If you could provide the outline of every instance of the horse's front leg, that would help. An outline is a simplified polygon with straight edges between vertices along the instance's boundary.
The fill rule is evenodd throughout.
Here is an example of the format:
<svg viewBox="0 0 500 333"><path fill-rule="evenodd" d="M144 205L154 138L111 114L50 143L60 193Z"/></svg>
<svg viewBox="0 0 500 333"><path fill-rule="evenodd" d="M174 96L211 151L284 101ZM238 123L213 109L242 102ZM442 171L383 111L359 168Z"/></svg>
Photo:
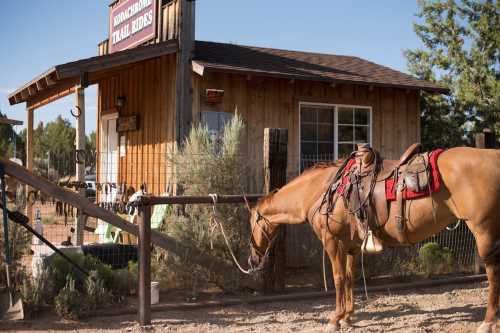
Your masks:
<svg viewBox="0 0 500 333"><path fill-rule="evenodd" d="M331 262L334 279L334 283L336 292L336 307L335 312L331 315L328 326L327 332L336 332L340 330L340 320L343 319L346 313L345 290L345 270L346 256L343 247L343 243L333 236L329 235L324 245Z"/></svg>
<svg viewBox="0 0 500 333"><path fill-rule="evenodd" d="M345 286L345 300L346 312L344 317L341 321L342 324L350 328L351 324L351 317L354 312L354 295L353 291L354 281L354 267L355 255L348 254L346 258L346 263Z"/></svg>

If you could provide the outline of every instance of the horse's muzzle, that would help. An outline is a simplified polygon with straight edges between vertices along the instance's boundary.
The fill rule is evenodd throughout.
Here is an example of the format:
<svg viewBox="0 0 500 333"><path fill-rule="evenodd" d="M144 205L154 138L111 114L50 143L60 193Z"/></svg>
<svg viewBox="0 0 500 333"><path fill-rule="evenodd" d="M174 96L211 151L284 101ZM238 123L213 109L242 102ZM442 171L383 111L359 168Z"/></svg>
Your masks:
<svg viewBox="0 0 500 333"><path fill-rule="evenodd" d="M262 258L256 255L250 255L248 258L249 271L252 273L254 273L262 270L264 265L263 266Z"/></svg>

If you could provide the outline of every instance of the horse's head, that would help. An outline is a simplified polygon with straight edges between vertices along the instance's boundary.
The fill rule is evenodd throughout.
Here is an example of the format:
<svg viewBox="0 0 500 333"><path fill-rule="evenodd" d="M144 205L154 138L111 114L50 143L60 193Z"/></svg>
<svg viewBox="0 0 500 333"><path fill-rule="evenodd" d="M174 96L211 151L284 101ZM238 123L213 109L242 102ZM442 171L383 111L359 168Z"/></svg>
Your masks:
<svg viewBox="0 0 500 333"><path fill-rule="evenodd" d="M251 235L250 236L250 254L248 260L251 270L258 271L263 269L267 258L277 236L277 225L272 223L269 219L271 217L263 213L264 211L261 201L257 206L251 209L250 226Z"/></svg>

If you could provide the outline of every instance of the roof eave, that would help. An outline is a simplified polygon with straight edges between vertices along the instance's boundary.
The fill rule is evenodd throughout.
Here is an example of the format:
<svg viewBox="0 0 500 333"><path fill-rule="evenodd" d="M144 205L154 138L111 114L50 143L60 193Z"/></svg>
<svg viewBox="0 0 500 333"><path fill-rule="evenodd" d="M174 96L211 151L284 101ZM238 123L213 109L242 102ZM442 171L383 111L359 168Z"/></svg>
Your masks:
<svg viewBox="0 0 500 333"><path fill-rule="evenodd" d="M176 39L156 44L139 47L111 54L87 58L55 66L43 73L39 75L7 96L10 104L11 105L26 102L44 90L57 84L60 82L64 83L71 79L72 80L79 77L85 73L91 73L101 71L120 66L153 58L163 55L173 53L177 51L178 47Z"/></svg>
<svg viewBox="0 0 500 333"><path fill-rule="evenodd" d="M260 76L276 78L289 79L308 81L313 81L331 83L337 83L352 84L381 87L401 89L420 90L425 91L430 93L449 94L450 90L447 88L436 86L432 87L428 87L412 85L403 85L383 83L371 81L341 80L318 76L310 76L293 74L276 72L272 72L249 70L230 69L211 66L201 61L194 60L193 63L195 63L203 68L203 72L215 72L235 74Z"/></svg>

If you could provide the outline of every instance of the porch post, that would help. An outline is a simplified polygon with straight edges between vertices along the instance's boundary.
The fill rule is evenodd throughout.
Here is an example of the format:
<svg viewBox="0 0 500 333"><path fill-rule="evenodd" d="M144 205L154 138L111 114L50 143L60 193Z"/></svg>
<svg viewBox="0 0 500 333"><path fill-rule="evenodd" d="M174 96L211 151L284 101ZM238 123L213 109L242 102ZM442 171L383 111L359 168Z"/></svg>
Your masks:
<svg viewBox="0 0 500 333"><path fill-rule="evenodd" d="M192 67L191 62L194 50L195 22L195 0L180 0L179 6L180 11L179 24L179 35L178 39L179 47L177 54L176 85L176 94L175 98L176 112L176 140L178 144L182 144L184 140L189 134L192 122Z"/></svg>
<svg viewBox="0 0 500 333"><path fill-rule="evenodd" d="M29 107L25 110L27 111L26 132L26 167L29 171L33 171L33 135L34 109ZM30 200L26 200L26 215L29 219L29 221L33 223L33 217L32 204ZM28 195L31 190L30 186L26 185L26 196L28 199Z"/></svg>
<svg viewBox="0 0 500 333"><path fill-rule="evenodd" d="M286 185L287 155L288 133L288 129L282 128L264 128L264 144L263 148L264 156L264 191L267 195L272 191ZM263 272L263 291L267 293L284 291L285 287L286 246L286 225L282 225L278 227L278 234L274 244L269 254L268 261Z"/></svg>
<svg viewBox="0 0 500 333"><path fill-rule="evenodd" d="M75 113L77 114L76 129L76 180L78 184L85 184L85 138L86 140L85 131L85 103L84 86L78 85L75 90L76 103L75 104ZM75 223L75 237L76 235L75 245L79 246L83 245L84 236L85 216L78 210ZM81 196L85 196L85 187L80 185L78 191Z"/></svg>

